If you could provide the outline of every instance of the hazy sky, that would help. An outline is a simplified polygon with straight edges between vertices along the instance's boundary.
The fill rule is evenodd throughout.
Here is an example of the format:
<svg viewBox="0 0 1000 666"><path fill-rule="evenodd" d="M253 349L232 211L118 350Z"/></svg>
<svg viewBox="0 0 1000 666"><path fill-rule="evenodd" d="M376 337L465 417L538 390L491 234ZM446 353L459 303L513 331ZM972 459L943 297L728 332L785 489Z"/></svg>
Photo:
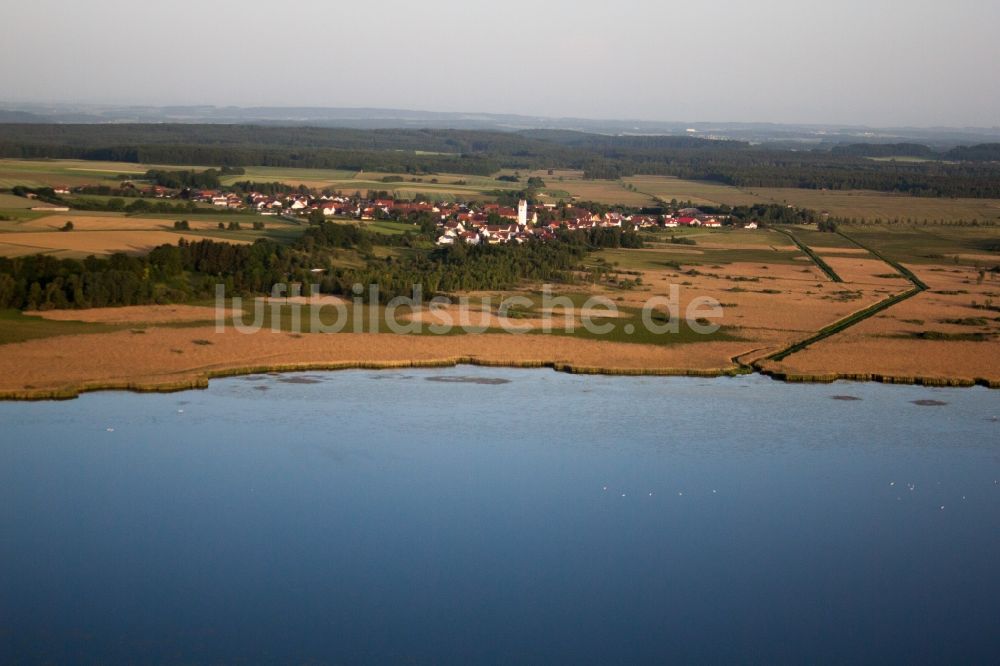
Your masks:
<svg viewBox="0 0 1000 666"><path fill-rule="evenodd" d="M595 1L353 0L345 3L314 0L174 0L154 3L131 0L14 0L4 4L4 37L0 42L0 101L67 101L126 104L204 104L252 106L366 106L448 111L481 111L535 115L670 120L809 122L885 125L1000 125L1000 0L842 0L838 1L790 0L660 2L631 0Z"/></svg>

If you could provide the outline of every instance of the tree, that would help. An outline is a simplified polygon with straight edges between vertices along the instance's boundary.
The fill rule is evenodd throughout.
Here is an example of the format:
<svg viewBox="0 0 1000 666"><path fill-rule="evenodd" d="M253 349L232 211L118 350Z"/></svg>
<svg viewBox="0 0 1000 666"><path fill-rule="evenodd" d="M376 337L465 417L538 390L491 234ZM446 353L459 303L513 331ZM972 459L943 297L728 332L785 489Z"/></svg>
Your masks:
<svg viewBox="0 0 1000 666"><path fill-rule="evenodd" d="M60 229L60 231L66 232L71 231L75 228L72 221L67 221Z"/></svg>

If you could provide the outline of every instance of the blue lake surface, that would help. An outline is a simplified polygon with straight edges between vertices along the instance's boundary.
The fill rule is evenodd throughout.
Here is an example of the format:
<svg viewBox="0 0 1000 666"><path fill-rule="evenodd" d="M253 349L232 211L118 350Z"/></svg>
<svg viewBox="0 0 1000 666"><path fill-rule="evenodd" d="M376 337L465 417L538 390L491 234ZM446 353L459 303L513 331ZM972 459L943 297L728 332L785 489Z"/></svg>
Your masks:
<svg viewBox="0 0 1000 666"><path fill-rule="evenodd" d="M494 663L834 662L997 663L1000 648L1000 391L849 383L822 385L783 384L757 375L720 379L587 377L537 371L463 367L400 373L359 371L258 376L213 381L209 390L162 395L96 392L68 402L0 403L0 662L107 663L329 662Z"/></svg>

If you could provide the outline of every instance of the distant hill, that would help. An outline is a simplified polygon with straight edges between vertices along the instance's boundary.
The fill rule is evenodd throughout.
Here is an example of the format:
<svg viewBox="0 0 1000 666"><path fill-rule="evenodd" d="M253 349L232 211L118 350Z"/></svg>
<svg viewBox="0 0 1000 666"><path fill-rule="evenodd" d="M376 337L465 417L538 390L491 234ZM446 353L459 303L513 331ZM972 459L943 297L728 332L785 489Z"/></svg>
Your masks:
<svg viewBox="0 0 1000 666"><path fill-rule="evenodd" d="M932 148L926 145L914 143L854 143L856 144L841 145L833 147L832 152L836 154L860 157L907 157L930 158L939 157L939 153L935 152Z"/></svg>
<svg viewBox="0 0 1000 666"><path fill-rule="evenodd" d="M740 141L779 148L828 150L838 145L861 144L920 144L941 151L958 146L1000 141L1000 128L876 128L859 126L749 122L658 121L629 119L594 119L477 112L447 112L361 107L321 107L139 106L56 103L55 104L0 102L0 122L12 123L97 124L218 124L297 127L343 128L364 130L387 129L416 129L508 132L531 131L564 131L593 134L628 136L668 136Z"/></svg>
<svg viewBox="0 0 1000 666"><path fill-rule="evenodd" d="M972 161L1000 161L1000 143L986 143L970 146L959 146L947 152L946 158L951 160Z"/></svg>
<svg viewBox="0 0 1000 666"><path fill-rule="evenodd" d="M0 109L0 123L43 123L50 122L43 117L32 113L21 111L13 111Z"/></svg>

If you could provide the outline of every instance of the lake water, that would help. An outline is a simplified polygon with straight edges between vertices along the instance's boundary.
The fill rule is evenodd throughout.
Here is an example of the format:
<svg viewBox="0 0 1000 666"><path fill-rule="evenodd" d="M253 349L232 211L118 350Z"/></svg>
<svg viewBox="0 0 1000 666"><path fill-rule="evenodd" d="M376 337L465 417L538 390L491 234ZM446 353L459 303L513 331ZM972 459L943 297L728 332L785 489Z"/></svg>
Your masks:
<svg viewBox="0 0 1000 666"><path fill-rule="evenodd" d="M96 393L68 402L0 403L0 662L113 662L562 662L591 663L736 662L996 662L1000 655L1000 391L863 384L792 385L757 376L713 379L572 376L553 372L462 367L428 371L309 373L214 380L208 390L162 395Z"/></svg>

